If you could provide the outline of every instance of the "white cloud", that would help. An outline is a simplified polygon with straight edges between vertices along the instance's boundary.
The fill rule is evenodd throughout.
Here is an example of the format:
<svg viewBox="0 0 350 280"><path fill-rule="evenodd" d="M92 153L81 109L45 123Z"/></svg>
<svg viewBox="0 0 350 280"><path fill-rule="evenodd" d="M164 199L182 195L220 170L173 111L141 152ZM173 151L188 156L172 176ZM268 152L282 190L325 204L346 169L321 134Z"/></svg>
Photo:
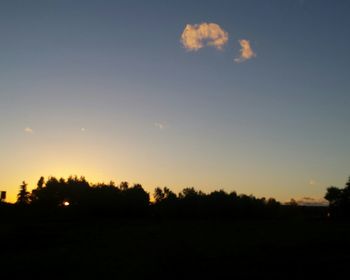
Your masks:
<svg viewBox="0 0 350 280"><path fill-rule="evenodd" d="M35 131L31 128L30 127L26 127L24 130L24 132L31 134L35 133L33 132Z"/></svg>
<svg viewBox="0 0 350 280"><path fill-rule="evenodd" d="M240 63L250 59L256 57L256 55L252 49L249 41L244 39L240 40L239 41L239 42L241 46L240 52L240 56L233 60L236 61L234 62Z"/></svg>
<svg viewBox="0 0 350 280"><path fill-rule="evenodd" d="M206 45L209 46L213 46L218 49L221 50L228 40L228 33L224 30L216 23L203 23L199 24L190 25L192 24L187 24L181 36L181 41L183 45L187 50L192 51L196 51L202 48Z"/></svg>

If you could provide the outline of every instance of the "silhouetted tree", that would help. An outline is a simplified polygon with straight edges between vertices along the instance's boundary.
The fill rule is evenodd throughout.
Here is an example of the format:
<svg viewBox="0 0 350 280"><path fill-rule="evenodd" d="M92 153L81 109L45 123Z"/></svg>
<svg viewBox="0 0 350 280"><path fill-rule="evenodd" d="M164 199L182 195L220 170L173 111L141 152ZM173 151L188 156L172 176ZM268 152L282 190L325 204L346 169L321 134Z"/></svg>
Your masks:
<svg viewBox="0 0 350 280"><path fill-rule="evenodd" d="M77 176L73 177L71 176L66 180L63 178L57 179L54 177L49 177L45 185L41 183L44 181L41 178L38 183L38 187L32 191L32 200L34 204L42 205L49 207L55 207L62 206L64 202L68 202L72 206L76 204L83 203L86 198L87 194L89 190L89 184L84 177L77 178Z"/></svg>
<svg viewBox="0 0 350 280"><path fill-rule="evenodd" d="M129 186L128 182L123 181L123 182L120 183L120 189L123 190L123 191L128 189L129 187Z"/></svg>
<svg viewBox="0 0 350 280"><path fill-rule="evenodd" d="M328 188L327 189L327 193L326 193L324 198L328 201L330 206L334 207L340 201L342 194L342 190L339 188L332 186Z"/></svg>
<svg viewBox="0 0 350 280"><path fill-rule="evenodd" d="M179 200L176 194L166 187L162 188L157 187L154 191L154 192L153 196L155 200L155 204L152 206L154 211L156 211L152 213L157 217L166 218L173 218L177 216L175 215L178 215Z"/></svg>
<svg viewBox="0 0 350 280"><path fill-rule="evenodd" d="M37 183L37 187L38 189L42 189L45 183L45 180L43 176L41 176Z"/></svg>
<svg viewBox="0 0 350 280"><path fill-rule="evenodd" d="M293 207L297 207L298 205L297 201L296 200L292 198L289 202L286 203L286 205Z"/></svg>
<svg viewBox="0 0 350 280"><path fill-rule="evenodd" d="M125 189L122 191L124 203L128 206L126 207L127 211L126 214L129 215L144 215L147 211L149 204L149 194L143 189L141 184L134 184L133 187Z"/></svg>
<svg viewBox="0 0 350 280"><path fill-rule="evenodd" d="M22 205L28 205L30 201L30 194L27 190L27 184L24 180L20 186L20 190L17 196L17 204Z"/></svg>
<svg viewBox="0 0 350 280"><path fill-rule="evenodd" d="M154 194L153 196L155 200L156 203L159 203L169 201L173 201L177 199L177 198L176 194L169 189L170 188L165 187L162 189L158 187L154 190Z"/></svg>
<svg viewBox="0 0 350 280"><path fill-rule="evenodd" d="M37 195L37 193L41 191L43 188L45 184L45 178L42 176L41 176L37 183L37 189L32 190L32 194L31 192L30 197L31 201L35 203L38 198Z"/></svg>
<svg viewBox="0 0 350 280"><path fill-rule="evenodd" d="M156 203L159 203L164 200L165 195L163 191L160 187L156 187L158 188L155 188L153 196L155 200Z"/></svg>
<svg viewBox="0 0 350 280"><path fill-rule="evenodd" d="M199 197L204 195L204 193L200 191L198 191L194 188L192 187L188 187L190 188L184 188L180 194L179 193L179 198L182 199L198 199Z"/></svg>
<svg viewBox="0 0 350 280"><path fill-rule="evenodd" d="M58 208L67 206L71 209L87 212L94 214L112 215L116 216L145 215L149 206L149 194L144 190L140 184L136 184L130 188L127 182L122 182L119 189L112 180L109 184L100 183L92 185L83 177L71 176L66 179L62 178L58 179L54 177L49 177L45 184L43 177L39 180L37 188L32 191L32 204L46 208Z"/></svg>
<svg viewBox="0 0 350 280"><path fill-rule="evenodd" d="M342 189L332 186L328 188L326 193L324 197L329 203L329 212L331 215L331 217L338 218L349 218L350 216L350 176L348 180L346 183L344 188Z"/></svg>

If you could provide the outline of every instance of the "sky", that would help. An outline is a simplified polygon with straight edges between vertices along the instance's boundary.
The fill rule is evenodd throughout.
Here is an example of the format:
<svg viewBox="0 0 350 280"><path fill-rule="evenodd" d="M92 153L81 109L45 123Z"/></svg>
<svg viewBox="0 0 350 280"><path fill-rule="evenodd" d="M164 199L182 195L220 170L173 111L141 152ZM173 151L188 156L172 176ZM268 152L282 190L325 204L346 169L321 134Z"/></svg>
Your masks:
<svg viewBox="0 0 350 280"><path fill-rule="evenodd" d="M0 190L7 191L8 201L15 201L22 180L29 182L29 189L34 188L40 176L57 176L82 175L92 182L126 181L141 184L150 194L156 186L167 186L176 192L192 186L205 192L221 189L286 201L292 198L319 201L330 185L343 187L350 173L350 83L349 74L350 54L350 2L345 0L273 0L183 1L31 0L1 0L0 8Z"/></svg>

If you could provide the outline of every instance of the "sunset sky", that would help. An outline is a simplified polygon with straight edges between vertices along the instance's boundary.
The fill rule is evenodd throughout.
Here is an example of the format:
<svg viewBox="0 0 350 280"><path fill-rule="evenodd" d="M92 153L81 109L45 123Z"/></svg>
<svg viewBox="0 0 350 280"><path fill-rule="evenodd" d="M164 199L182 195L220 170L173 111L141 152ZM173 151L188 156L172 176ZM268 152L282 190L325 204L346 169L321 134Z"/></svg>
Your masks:
<svg viewBox="0 0 350 280"><path fill-rule="evenodd" d="M8 201L14 201L20 184L25 179L33 189L40 176L55 176L84 175L91 182L109 181L139 183L150 193L157 186L167 186L176 192L191 186L206 192L218 189L275 198L282 201L310 197L316 200L322 198L328 185L343 186L350 173L350 16L350 1L310 0L165 1L49 0L2 0L0 5L0 190L8 191Z"/></svg>

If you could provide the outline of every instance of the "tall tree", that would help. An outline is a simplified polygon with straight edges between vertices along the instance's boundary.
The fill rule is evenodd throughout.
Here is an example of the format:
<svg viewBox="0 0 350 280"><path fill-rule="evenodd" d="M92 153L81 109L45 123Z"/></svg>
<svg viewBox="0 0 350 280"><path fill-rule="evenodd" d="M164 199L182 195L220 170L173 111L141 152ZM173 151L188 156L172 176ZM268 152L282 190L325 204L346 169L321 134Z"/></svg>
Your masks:
<svg viewBox="0 0 350 280"><path fill-rule="evenodd" d="M17 204L24 205L25 205L29 204L30 200L30 194L27 190L27 184L24 180L20 186L20 190L17 196Z"/></svg>
<svg viewBox="0 0 350 280"><path fill-rule="evenodd" d="M38 189L42 189L45 183L45 180L43 176L41 176L37 183L37 185Z"/></svg>

